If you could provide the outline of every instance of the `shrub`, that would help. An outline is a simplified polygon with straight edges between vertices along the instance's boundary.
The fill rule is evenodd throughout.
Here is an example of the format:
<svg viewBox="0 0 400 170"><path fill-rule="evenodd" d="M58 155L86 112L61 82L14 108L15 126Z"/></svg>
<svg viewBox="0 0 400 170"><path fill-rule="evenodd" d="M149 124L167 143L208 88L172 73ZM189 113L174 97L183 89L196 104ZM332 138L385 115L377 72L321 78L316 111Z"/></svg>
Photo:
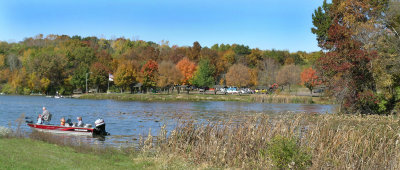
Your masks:
<svg viewBox="0 0 400 170"><path fill-rule="evenodd" d="M5 137L9 135L11 135L12 131L8 128L1 126L0 127L0 137Z"/></svg>
<svg viewBox="0 0 400 170"><path fill-rule="evenodd" d="M15 88L14 90L11 85L7 83L8 84L3 85L1 91L2 93L11 94L9 93L14 93L15 92Z"/></svg>
<svg viewBox="0 0 400 170"><path fill-rule="evenodd" d="M31 94L31 90L28 88L23 88L23 94L25 95L27 95Z"/></svg>
<svg viewBox="0 0 400 170"><path fill-rule="evenodd" d="M311 165L311 155L306 152L298 145L297 144L295 139L293 138L283 137L279 135L274 136L268 145L267 152L269 157L272 161L275 166L280 169L286 169L290 168L290 169L294 168L295 169L305 169L309 166Z"/></svg>

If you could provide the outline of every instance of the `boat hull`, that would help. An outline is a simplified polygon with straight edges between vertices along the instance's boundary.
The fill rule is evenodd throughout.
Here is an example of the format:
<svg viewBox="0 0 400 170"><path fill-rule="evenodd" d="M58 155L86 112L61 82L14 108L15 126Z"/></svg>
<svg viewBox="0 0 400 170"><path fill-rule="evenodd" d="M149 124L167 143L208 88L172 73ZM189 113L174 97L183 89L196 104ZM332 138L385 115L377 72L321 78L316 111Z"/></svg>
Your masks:
<svg viewBox="0 0 400 170"><path fill-rule="evenodd" d="M93 128L74 127L61 126L49 125L34 124L28 123L28 127L29 126L34 130L42 132L45 132L59 134L78 135L88 136L92 136L93 132Z"/></svg>

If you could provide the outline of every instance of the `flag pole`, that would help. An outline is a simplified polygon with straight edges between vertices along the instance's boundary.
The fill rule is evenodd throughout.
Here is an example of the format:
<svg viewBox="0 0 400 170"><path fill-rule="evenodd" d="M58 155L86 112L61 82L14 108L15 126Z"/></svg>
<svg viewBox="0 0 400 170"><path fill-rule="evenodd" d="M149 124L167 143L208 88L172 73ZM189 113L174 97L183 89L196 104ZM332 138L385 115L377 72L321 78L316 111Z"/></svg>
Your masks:
<svg viewBox="0 0 400 170"><path fill-rule="evenodd" d="M110 77L110 73L109 75L109 79L106 81L108 82L108 86L107 93L109 93L109 87Z"/></svg>
<svg viewBox="0 0 400 170"><path fill-rule="evenodd" d="M110 73L109 72L108 84L108 88L107 93L109 93L109 85L110 81L113 81L114 76Z"/></svg>

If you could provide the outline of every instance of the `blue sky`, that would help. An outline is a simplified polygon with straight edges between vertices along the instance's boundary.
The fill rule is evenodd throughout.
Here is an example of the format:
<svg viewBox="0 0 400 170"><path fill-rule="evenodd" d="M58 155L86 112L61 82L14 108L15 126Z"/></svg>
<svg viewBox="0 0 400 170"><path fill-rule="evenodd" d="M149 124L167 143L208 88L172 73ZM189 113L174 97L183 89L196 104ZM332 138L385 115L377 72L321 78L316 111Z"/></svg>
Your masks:
<svg viewBox="0 0 400 170"><path fill-rule="evenodd" d="M299 50L308 52L319 50L315 36L311 33L312 21L311 17L314 10L322 4L323 0L167 0L83 0L0 0L0 41L18 42L27 37L32 37L38 34L59 34L87 36L95 36L109 39L121 37L151 41L158 43L164 40L170 41L170 45L191 46L195 40L203 46L211 46L216 43L234 44L233 43L248 45L252 48L287 50L294 52Z"/></svg>

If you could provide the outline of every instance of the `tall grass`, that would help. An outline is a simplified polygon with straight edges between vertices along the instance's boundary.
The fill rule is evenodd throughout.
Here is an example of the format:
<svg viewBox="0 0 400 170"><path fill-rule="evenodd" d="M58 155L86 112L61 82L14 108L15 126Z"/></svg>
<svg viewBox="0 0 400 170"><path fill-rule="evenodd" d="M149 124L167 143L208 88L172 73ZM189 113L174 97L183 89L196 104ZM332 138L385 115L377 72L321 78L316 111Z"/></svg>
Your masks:
<svg viewBox="0 0 400 170"><path fill-rule="evenodd" d="M310 96L303 96L285 95L252 95L251 98L251 100L255 102L272 103L299 103L310 104L314 103L313 98Z"/></svg>
<svg viewBox="0 0 400 170"><path fill-rule="evenodd" d="M319 169L400 169L399 142L399 120L392 117L368 116L320 115L301 114L297 115L287 114L279 116L258 115L241 122L231 120L220 122L197 123L191 120L181 121L175 129L169 132L162 128L159 135L156 140L156 149L161 156L166 154L180 156L197 164L204 164L214 167L228 167L252 169L279 168L290 168L301 169L306 168ZM147 141L143 146L150 145ZM285 160L280 162L275 160Z"/></svg>

